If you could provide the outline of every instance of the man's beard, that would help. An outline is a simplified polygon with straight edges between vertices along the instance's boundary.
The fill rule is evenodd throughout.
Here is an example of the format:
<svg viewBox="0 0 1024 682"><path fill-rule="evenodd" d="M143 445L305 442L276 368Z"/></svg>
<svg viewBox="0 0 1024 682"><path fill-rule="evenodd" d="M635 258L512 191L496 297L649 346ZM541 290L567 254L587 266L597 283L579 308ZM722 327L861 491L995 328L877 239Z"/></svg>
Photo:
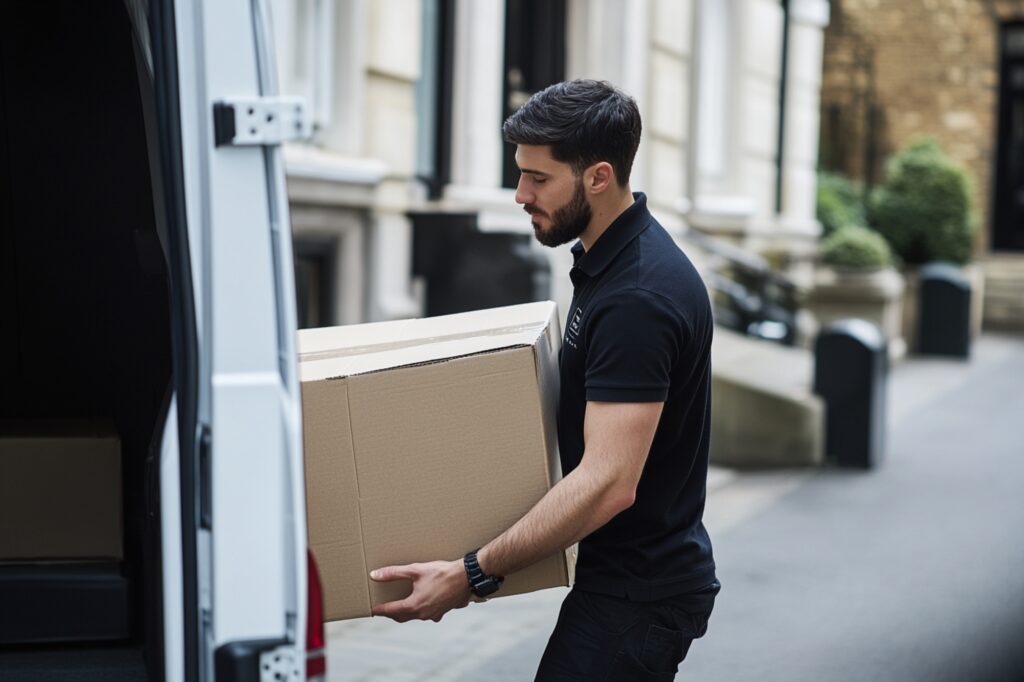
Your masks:
<svg viewBox="0 0 1024 682"><path fill-rule="evenodd" d="M557 247L578 238L590 223L592 216L592 210L586 199L582 177L577 181L573 196L567 204L555 210L551 218L551 225L549 229L543 230L538 222L533 222L535 237L542 245L550 247ZM531 205L527 205L523 208L531 213L536 212Z"/></svg>

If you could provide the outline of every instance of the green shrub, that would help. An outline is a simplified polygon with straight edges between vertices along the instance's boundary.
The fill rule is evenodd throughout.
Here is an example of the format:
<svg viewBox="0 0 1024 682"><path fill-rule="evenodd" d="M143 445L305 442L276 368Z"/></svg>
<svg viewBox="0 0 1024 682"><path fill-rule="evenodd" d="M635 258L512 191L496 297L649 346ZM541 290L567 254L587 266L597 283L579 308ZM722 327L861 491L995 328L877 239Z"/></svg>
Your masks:
<svg viewBox="0 0 1024 682"><path fill-rule="evenodd" d="M818 174L817 195L817 217L823 227L823 236L827 237L843 226L850 225L864 225L865 215L860 186L842 175L824 172Z"/></svg>
<svg viewBox="0 0 1024 682"><path fill-rule="evenodd" d="M965 170L947 157L936 141L927 138L912 143L888 162L885 183L872 193L868 208L868 219L871 226L884 236L898 256L906 263L917 264L939 260L965 264L971 257L973 238L970 180Z"/></svg>
<svg viewBox="0 0 1024 682"><path fill-rule="evenodd" d="M885 239L875 231L864 227L849 225L840 228L822 242L822 258L825 263L834 267L854 269L878 269L890 266L892 262L892 253Z"/></svg>

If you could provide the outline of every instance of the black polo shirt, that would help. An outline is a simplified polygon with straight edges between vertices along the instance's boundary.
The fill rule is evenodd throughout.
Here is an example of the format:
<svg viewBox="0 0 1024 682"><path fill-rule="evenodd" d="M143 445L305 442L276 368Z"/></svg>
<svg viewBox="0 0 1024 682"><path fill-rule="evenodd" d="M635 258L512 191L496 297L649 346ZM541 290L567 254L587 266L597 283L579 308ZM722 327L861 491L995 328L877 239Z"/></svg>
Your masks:
<svg viewBox="0 0 1024 682"><path fill-rule="evenodd" d="M568 314L560 360L559 443L564 473L574 470L584 455L584 418L587 401L616 402L664 402L664 408L632 506L580 542L575 582L580 588L645 602L694 591L716 579L710 540L701 520L705 503L710 427L711 346L713 323L707 291L696 269L646 207L646 195L636 192L634 204L621 214L587 253L580 242L572 248L575 264L570 273L575 292Z"/></svg>

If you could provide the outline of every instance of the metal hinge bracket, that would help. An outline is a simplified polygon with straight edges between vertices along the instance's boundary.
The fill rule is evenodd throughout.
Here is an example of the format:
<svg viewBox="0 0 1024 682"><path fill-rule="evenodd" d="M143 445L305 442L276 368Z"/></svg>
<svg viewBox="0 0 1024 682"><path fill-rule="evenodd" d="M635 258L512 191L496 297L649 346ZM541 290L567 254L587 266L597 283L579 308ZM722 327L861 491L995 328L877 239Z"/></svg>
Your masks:
<svg viewBox="0 0 1024 682"><path fill-rule="evenodd" d="M279 145L285 142L310 138L312 134L312 122L302 97L257 97L224 100L214 103L213 110L216 146L254 146Z"/></svg>
<svg viewBox="0 0 1024 682"><path fill-rule="evenodd" d="M304 679L304 672L305 660L299 654L294 646L284 646L260 653L260 682L298 682Z"/></svg>

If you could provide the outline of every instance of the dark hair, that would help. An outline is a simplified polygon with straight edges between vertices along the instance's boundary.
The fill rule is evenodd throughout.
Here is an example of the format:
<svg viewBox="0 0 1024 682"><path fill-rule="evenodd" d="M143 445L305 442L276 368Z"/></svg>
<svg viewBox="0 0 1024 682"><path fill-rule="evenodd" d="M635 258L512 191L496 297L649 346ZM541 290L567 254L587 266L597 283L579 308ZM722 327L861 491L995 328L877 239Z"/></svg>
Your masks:
<svg viewBox="0 0 1024 682"><path fill-rule="evenodd" d="M641 134L641 118L635 101L608 82L581 79L554 84L535 94L503 123L504 140L514 144L551 146L552 158L571 165L577 176L594 163L605 161L612 165L619 185L624 186L628 181Z"/></svg>

